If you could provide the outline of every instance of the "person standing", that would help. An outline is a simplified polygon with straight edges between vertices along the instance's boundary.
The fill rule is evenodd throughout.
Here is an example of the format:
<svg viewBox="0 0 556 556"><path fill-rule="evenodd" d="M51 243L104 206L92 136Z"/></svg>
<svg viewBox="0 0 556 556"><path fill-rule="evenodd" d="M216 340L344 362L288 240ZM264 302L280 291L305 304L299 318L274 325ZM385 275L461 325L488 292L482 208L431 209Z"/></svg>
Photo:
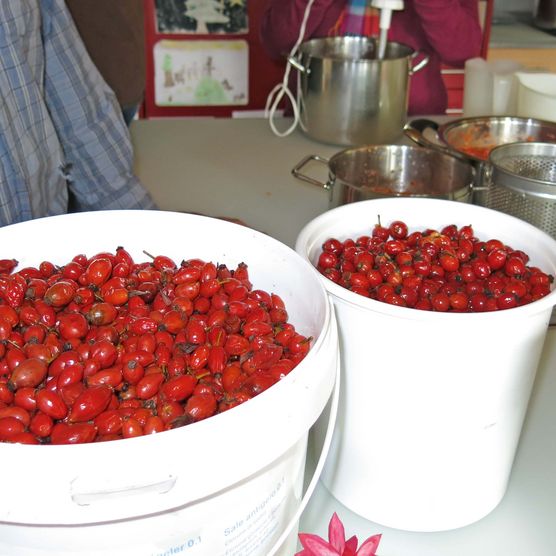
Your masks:
<svg viewBox="0 0 556 556"><path fill-rule="evenodd" d="M403 10L393 12L387 41L401 43L424 55L429 55L429 63L410 78L408 114L444 114L447 106L447 94L441 75L442 63L462 68L466 60L480 55L482 35L479 19L478 0L405 0ZM369 24L365 18L374 16L362 0L314 0L306 25L305 39L338 35L357 34L369 34L369 30L378 28L377 22ZM261 42L271 57L279 58L288 53L298 39L299 31L308 0L268 0L261 23L260 34Z"/></svg>
<svg viewBox="0 0 556 556"><path fill-rule="evenodd" d="M144 0L66 0L66 3L88 52L93 62L107 83L114 91L121 107L126 123L131 123L144 99L146 76L144 13Z"/></svg>
<svg viewBox="0 0 556 556"><path fill-rule="evenodd" d="M15 2L0 2L0 225L69 212L106 209L157 209L152 198L133 172L133 154L130 136L115 95L90 59L64 0L19 0Z"/></svg>

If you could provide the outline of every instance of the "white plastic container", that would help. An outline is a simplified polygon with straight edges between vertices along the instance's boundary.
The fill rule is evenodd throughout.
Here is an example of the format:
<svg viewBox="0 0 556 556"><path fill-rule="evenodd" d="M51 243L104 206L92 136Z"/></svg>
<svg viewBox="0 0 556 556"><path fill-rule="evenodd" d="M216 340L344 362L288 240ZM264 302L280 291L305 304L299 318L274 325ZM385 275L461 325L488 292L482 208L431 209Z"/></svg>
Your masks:
<svg viewBox="0 0 556 556"><path fill-rule="evenodd" d="M342 367L342 390L336 430L322 477L324 484L341 503L365 518L390 527L414 531L440 531L458 528L479 520L493 510L504 496L553 306L556 302L556 291L538 301L522 307L490 313L439 313L399 307L365 298L321 277L337 309ZM370 233L379 216L383 225L401 218L413 229L440 228L447 224L472 225L478 238L496 238L531 255L531 264L556 275L556 241L542 231L515 217L474 205L434 199L394 198L359 202L336 208L312 220L299 234L295 249L315 265L323 242L330 237L344 239Z"/></svg>
<svg viewBox="0 0 556 556"><path fill-rule="evenodd" d="M478 57L470 59L465 62L464 78L463 117L470 117L490 115L515 115L517 107L517 94L518 82L515 74L523 68L521 63L508 59L488 61L482 58Z"/></svg>
<svg viewBox="0 0 556 556"><path fill-rule="evenodd" d="M495 60L491 62L493 86L492 95L492 115L512 115L516 114L518 81L515 73L523 68L522 64L512 60L501 59L503 60Z"/></svg>
<svg viewBox="0 0 556 556"><path fill-rule="evenodd" d="M556 73L535 73L519 72L516 74L519 83L517 93L517 115L521 117L539 118L544 120L556 122Z"/></svg>
<svg viewBox="0 0 556 556"><path fill-rule="evenodd" d="M492 107L492 99L493 81L492 76L488 62L480 57L470 59L465 62L464 71L463 117L471 117L487 115L491 113Z"/></svg>
<svg viewBox="0 0 556 556"><path fill-rule="evenodd" d="M18 258L21 268L48 260L62 265L79 253L94 254L124 246L136 260L148 260L143 251L173 257L176 261L196 257L234 267L241 262L247 263L253 286L283 296L292 323L302 333L314 338L310 353L287 377L251 400L231 410L186 427L144 437L83 445L39 446L0 444L0 469L4 478L0 500L0 555L13 556L85 554L89 555L154 556L174 554L247 556L290 555L295 551L299 510L302 498L308 431L321 414L332 394L338 365L338 340L334 312L325 290L312 268L294 251L270 237L246 227L206 217L160 211L113 211L66 215L27 222L0 229L1 256ZM331 410L330 424L336 415Z"/></svg>

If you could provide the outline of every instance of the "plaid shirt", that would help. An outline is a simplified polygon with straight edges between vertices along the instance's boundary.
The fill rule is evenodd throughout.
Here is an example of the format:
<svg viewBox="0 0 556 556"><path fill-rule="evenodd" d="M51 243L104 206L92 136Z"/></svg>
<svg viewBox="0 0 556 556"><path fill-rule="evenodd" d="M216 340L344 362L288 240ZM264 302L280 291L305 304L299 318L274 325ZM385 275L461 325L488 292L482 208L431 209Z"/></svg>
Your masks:
<svg viewBox="0 0 556 556"><path fill-rule="evenodd" d="M71 210L80 210L156 208L152 199L132 171L132 148L129 135L114 94L106 84L89 57L63 0L0 1L0 225L68 212L69 192Z"/></svg>

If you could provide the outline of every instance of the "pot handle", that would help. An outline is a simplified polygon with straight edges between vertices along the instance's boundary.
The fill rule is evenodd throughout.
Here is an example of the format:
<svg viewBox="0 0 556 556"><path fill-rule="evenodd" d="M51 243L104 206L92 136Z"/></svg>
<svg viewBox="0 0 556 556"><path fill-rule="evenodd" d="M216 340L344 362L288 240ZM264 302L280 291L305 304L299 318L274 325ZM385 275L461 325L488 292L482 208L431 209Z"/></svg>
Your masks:
<svg viewBox="0 0 556 556"><path fill-rule="evenodd" d="M416 73L422 69L428 64L430 59L428 55L424 55L424 56L416 65L411 67L409 71L410 76ZM415 59L420 53L415 51L411 57L413 59Z"/></svg>
<svg viewBox="0 0 556 556"><path fill-rule="evenodd" d="M417 144L421 146L435 149L459 159L469 164L469 159L463 154L443 143L438 134L439 124L431 120L424 118L412 120L405 124L403 131L406 136ZM433 137L433 141L425 136L426 129L432 131Z"/></svg>
<svg viewBox="0 0 556 556"><path fill-rule="evenodd" d="M287 62L292 66L299 71L299 72L308 74L309 73L309 69L302 65L300 61L294 56L290 54L287 58Z"/></svg>
<svg viewBox="0 0 556 556"><path fill-rule="evenodd" d="M291 172L293 176L301 180L323 188L326 190L331 190L334 184L330 181L324 183L301 172L301 169L310 162L313 161L328 165L329 160L325 158L318 155L309 155L304 158L293 168Z"/></svg>
<svg viewBox="0 0 556 556"><path fill-rule="evenodd" d="M420 146L430 146L441 147L442 145L441 141L438 135L439 124L432 120L424 118L411 120L406 123L403 129L405 135ZM429 129L434 133L435 142L431 141L425 137L424 132Z"/></svg>

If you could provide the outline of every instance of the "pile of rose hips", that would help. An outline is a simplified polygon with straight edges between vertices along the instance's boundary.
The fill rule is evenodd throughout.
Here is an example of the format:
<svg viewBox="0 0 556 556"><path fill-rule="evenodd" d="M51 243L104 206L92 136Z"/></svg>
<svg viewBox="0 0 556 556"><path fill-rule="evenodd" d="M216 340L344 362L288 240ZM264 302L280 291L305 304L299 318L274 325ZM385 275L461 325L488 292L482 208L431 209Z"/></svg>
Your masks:
<svg viewBox="0 0 556 556"><path fill-rule="evenodd" d="M151 257L148 262L136 263L125 249L119 246L114 253L102 252L89 258L80 253L61 268L49 262L17 270L17 260L0 260L0 441L35 444L71 444L127 438L164 431L199 421L243 403L262 392L288 374L306 356L312 339L299 334L290 322L282 299L276 294L253 288L244 262L231 271L227 266L192 258L177 265L167 256Z"/></svg>
<svg viewBox="0 0 556 556"><path fill-rule="evenodd" d="M483 241L476 238L471 224L459 227L453 224L447 225L439 231L432 229L409 232L407 224L400 220L392 221L389 226L382 226L379 220L369 235L342 241L332 238L325 241L318 259L317 268L325 276L337 284L363 296L398 306L441 312L480 312L507 309L527 304L550 294L553 277L538 268L527 265L529 258L522 250L515 250L496 239Z"/></svg>

